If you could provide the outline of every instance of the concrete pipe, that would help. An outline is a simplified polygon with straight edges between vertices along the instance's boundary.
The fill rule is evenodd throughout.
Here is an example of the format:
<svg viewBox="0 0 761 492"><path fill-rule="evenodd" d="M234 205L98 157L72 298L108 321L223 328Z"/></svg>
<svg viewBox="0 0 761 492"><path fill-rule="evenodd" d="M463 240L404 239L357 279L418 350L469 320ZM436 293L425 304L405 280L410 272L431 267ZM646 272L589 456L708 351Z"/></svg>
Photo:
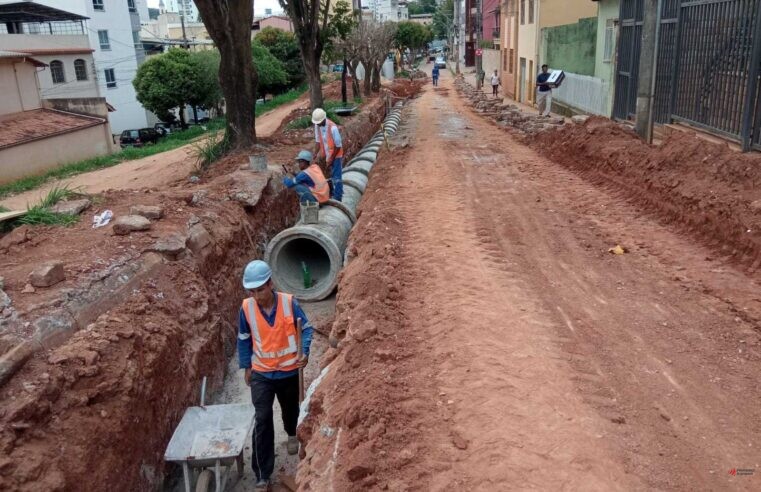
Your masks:
<svg viewBox="0 0 761 492"><path fill-rule="evenodd" d="M338 274L343 266L345 249L349 233L356 219L355 215L357 206L368 185L369 174L377 158L378 151L385 139L384 132L379 131L357 154L343 171L344 195L341 203L330 201L321 206L318 213L318 222L314 224L305 224L300 221L294 226L282 231L269 242L265 255L265 259L273 269L273 281L277 289L294 294L299 299L308 301L324 299L332 293L337 283ZM395 109L383 122L384 131L390 135L396 132L401 115L399 109ZM311 278L311 285L305 287L306 276L304 270L305 266Z"/></svg>

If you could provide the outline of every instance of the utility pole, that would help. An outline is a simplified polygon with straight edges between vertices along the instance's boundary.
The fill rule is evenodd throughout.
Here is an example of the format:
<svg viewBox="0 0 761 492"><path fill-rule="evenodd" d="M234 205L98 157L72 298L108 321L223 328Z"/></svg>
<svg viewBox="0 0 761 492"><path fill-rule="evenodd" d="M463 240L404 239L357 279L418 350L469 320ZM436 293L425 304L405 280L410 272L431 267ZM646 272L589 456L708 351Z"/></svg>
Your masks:
<svg viewBox="0 0 761 492"><path fill-rule="evenodd" d="M182 47L187 50L189 47L188 41L186 35L184 16L184 13L180 13L180 17L182 30L183 42Z"/></svg>
<svg viewBox="0 0 761 492"><path fill-rule="evenodd" d="M454 21L455 47L454 51L455 55L455 71L456 75L460 75L460 10L461 0L454 0L455 19Z"/></svg>
<svg viewBox="0 0 761 492"><path fill-rule="evenodd" d="M482 62L482 55L478 54L481 49L482 34L482 0L477 0L477 7L476 18L474 23L476 28L475 64L476 66L476 89L479 90L482 88L481 82Z"/></svg>
<svg viewBox="0 0 761 492"><path fill-rule="evenodd" d="M653 117L653 109L655 82L656 77L660 28L661 6L662 0L644 0L644 11L637 91L635 128L639 136L648 143L652 143Z"/></svg>

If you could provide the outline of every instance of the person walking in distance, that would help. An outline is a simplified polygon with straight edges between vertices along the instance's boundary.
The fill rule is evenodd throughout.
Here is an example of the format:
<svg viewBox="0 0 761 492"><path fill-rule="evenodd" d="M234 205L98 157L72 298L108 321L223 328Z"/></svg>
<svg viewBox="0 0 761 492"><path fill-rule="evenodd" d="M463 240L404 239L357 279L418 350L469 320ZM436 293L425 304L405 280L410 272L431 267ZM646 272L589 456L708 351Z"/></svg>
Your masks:
<svg viewBox="0 0 761 492"><path fill-rule="evenodd" d="M239 325L237 346L240 368L244 369L244 380L251 390L252 402L255 408L255 419L253 435L252 467L257 479L255 491L268 491L275 461L273 411L273 404L276 396L281 407L283 425L288 436L286 447L289 455L297 454L299 447L296 431L299 408L299 369L307 365L313 329L300 306L292 295L275 291L271 279L272 272L268 264L260 260L248 262L243 274L243 286L251 296L243 300L239 315ZM303 355L299 359L297 344L297 320L301 321L300 337Z"/></svg>
<svg viewBox="0 0 761 492"><path fill-rule="evenodd" d="M315 141L315 147L314 151L324 158L327 166L332 166L331 172L332 190L331 198L341 202L343 196L342 175L342 160L343 156L342 139L337 125L327 118L326 112L322 108L318 108L313 111L312 117L312 121L314 125Z"/></svg>
<svg viewBox="0 0 761 492"><path fill-rule="evenodd" d="M292 178L287 174L283 179L283 183L286 187L295 191L299 197L300 203L326 203L329 199L329 185L321 169L313 159L312 153L306 150L301 150L296 157L296 161L300 171Z"/></svg>
<svg viewBox="0 0 761 492"><path fill-rule="evenodd" d="M498 95L498 89L500 85L500 79L498 75L498 70L495 69L492 76L491 77L492 95L496 98Z"/></svg>
<svg viewBox="0 0 761 492"><path fill-rule="evenodd" d="M440 70L436 62L434 62L434 66L432 70L432 80L433 86L437 86L440 73Z"/></svg>
<svg viewBox="0 0 761 492"><path fill-rule="evenodd" d="M550 85L547 81L551 75L548 71L548 65L544 64L541 68L542 72L537 76L537 103L540 114L544 116L549 116L552 102L552 89Z"/></svg>

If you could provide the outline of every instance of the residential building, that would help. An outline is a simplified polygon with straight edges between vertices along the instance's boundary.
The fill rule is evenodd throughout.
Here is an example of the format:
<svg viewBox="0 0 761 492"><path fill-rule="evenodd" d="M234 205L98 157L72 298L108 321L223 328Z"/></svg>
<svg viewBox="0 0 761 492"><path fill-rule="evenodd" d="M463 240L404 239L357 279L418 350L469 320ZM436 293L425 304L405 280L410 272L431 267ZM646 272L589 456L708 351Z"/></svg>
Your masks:
<svg viewBox="0 0 761 492"><path fill-rule="evenodd" d="M482 37L484 47L499 49L500 39L500 33L501 11L500 0L482 0L482 14L483 22L481 27L482 31Z"/></svg>
<svg viewBox="0 0 761 492"><path fill-rule="evenodd" d="M536 77L544 60L540 58L541 36L541 29L578 23L580 19L596 16L597 6L589 0L518 0L517 10L518 18L517 53L518 65L517 100L526 103L535 103Z"/></svg>
<svg viewBox="0 0 761 492"><path fill-rule="evenodd" d="M271 16L260 18L254 18L252 25L252 36L255 36L258 32L267 27L274 27L285 31L292 32L294 31L292 22L289 17L282 15L271 15Z"/></svg>
<svg viewBox="0 0 761 492"><path fill-rule="evenodd" d="M409 19L407 4L406 0L369 0L369 6L375 20L379 22L387 22L385 21L397 22L404 21Z"/></svg>
<svg viewBox="0 0 761 492"><path fill-rule="evenodd" d="M518 78L517 73L517 57L518 35L519 20L518 7L519 0L502 0L501 9L501 24L500 35L501 63L502 67L501 74L501 81L503 94L507 97L512 99L516 99Z"/></svg>
<svg viewBox="0 0 761 492"><path fill-rule="evenodd" d="M165 6L166 12L174 12L184 16L186 22L196 22L200 20L199 12L193 0L162 0Z"/></svg>
<svg viewBox="0 0 761 492"><path fill-rule="evenodd" d="M27 53L12 51L0 51L0 92L3 96L0 100L0 183L6 183L28 176L42 173L63 164L110 153L114 148L108 121L105 100L101 98L56 99L48 100L41 97L39 75L47 65ZM38 11L50 16L56 16L54 9ZM0 15L0 22L7 25L8 16ZM57 21L49 21L47 25L58 27ZM10 23L20 25L26 21L15 21ZM101 116L88 114L84 112L97 113ZM82 110L78 115L75 110Z"/></svg>
<svg viewBox="0 0 761 492"><path fill-rule="evenodd" d="M214 44L203 23L199 22L187 22L183 24L180 20L180 14L175 12L161 12L156 19L141 20L141 31L140 40L148 56L166 51L170 46L187 46L191 51L195 51L214 48Z"/></svg>
<svg viewBox="0 0 761 492"><path fill-rule="evenodd" d="M598 7L596 33L596 48L595 55L594 76L606 83L606 90L603 96L603 115L608 117L612 116L613 98L615 89L616 53L616 44L618 37L618 32L620 0L592 0L597 2Z"/></svg>
<svg viewBox="0 0 761 492"><path fill-rule="evenodd" d="M424 25L431 25L433 21L433 14L414 14L409 16L409 21Z"/></svg>

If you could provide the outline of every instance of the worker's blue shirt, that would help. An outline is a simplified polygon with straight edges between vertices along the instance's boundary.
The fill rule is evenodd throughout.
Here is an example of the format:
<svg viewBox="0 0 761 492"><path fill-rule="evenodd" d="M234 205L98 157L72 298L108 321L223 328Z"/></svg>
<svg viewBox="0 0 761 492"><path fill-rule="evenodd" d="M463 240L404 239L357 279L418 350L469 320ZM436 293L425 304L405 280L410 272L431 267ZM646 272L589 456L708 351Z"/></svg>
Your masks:
<svg viewBox="0 0 761 492"><path fill-rule="evenodd" d="M237 345L239 362L240 369L251 368L251 361L253 353L253 342L251 338L251 331L242 307L239 312L239 329ZM292 301L292 311L294 315L294 323L299 318L302 322L302 329L301 338L303 354L308 357L313 333L313 329L306 316L295 297ZM277 293L275 293L275 303L271 312L265 312L257 303L257 307L269 325L259 329L271 329L276 317L278 298ZM271 379L279 379L289 377L297 374L298 370L291 371L256 372L264 377Z"/></svg>
<svg viewBox="0 0 761 492"><path fill-rule="evenodd" d="M297 184L303 184L311 188L315 186L315 183L309 175L303 171L301 171L293 178L288 177L284 177L283 183L287 188L291 188Z"/></svg>
<svg viewBox="0 0 761 492"><path fill-rule="evenodd" d="M550 73L540 73L537 78L537 84L544 83L549 79L550 75ZM546 92L551 91L551 88L548 86L539 86L539 91L542 92Z"/></svg>
<svg viewBox="0 0 761 492"><path fill-rule="evenodd" d="M433 70L432 71L432 76L435 77L439 77L440 72L438 66L434 66Z"/></svg>

